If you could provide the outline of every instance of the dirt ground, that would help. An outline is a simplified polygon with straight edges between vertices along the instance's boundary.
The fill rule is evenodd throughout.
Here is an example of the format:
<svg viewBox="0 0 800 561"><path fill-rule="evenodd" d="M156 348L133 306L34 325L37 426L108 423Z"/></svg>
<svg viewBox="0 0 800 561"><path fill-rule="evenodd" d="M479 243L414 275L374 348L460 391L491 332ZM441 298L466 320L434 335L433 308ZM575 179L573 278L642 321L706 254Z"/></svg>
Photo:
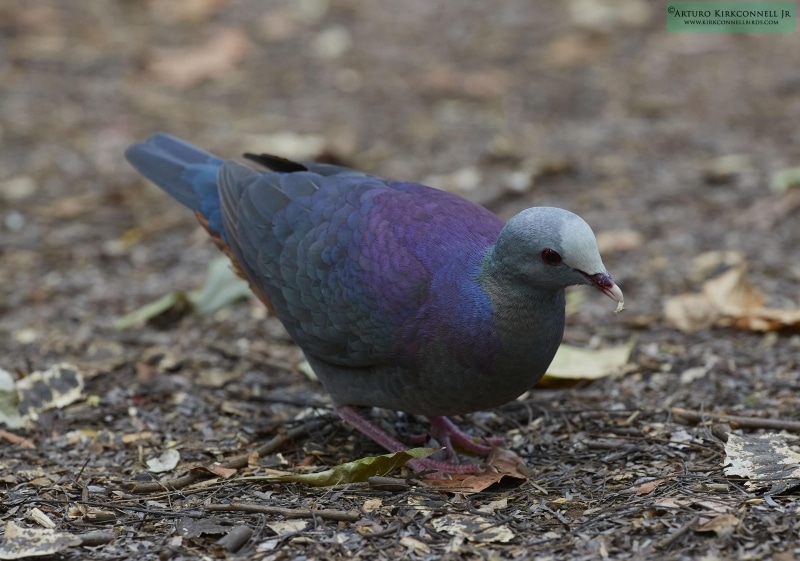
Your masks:
<svg viewBox="0 0 800 561"><path fill-rule="evenodd" d="M749 487L746 479L724 474L726 434L795 433L800 416L800 336L792 329L761 331L716 325L688 333L676 329L663 310L671 296L700 291L712 272L696 261L705 252L736 251L770 306L792 310L800 306L800 201L795 191L770 189L777 173L800 163L800 37L796 34L678 34L666 32L662 4L645 0L537 2L310 0L110 0L102 2L4 0L0 9L0 365L17 379L68 362L85 380L78 400L43 412L25 427L0 433L0 522L41 530L34 509L65 534L91 537L54 550L61 559L526 559L797 559L800 498L794 485ZM178 135L224 157L269 150L295 158L325 158L391 178L428 182L478 200L506 219L528 205L560 206L581 214L603 241L604 262L626 294L627 312L614 316L611 301L586 289L568 317L565 342L598 349L636 339L629 364L621 374L577 386L534 390L509 405L458 419L477 434L501 434L532 471L527 482L503 482L480 493L440 493L397 471L398 481L325 487L201 478L174 490L162 484L138 493L131 485L187 475L187 468L242 458L233 478L278 469L300 473L383 452L335 418L323 389L298 371L301 356L278 323L254 301L240 301L209 316L175 313L121 331L114 320L176 289L199 289L217 252L189 212L141 179L122 158L124 147L158 130ZM676 416L673 408L774 421L771 429L732 422L696 423ZM149 472L146 461L178 449L179 467L162 474ZM413 433L424 425L392 411L381 418L398 434ZM269 507L250 512L231 506L240 503Z"/></svg>

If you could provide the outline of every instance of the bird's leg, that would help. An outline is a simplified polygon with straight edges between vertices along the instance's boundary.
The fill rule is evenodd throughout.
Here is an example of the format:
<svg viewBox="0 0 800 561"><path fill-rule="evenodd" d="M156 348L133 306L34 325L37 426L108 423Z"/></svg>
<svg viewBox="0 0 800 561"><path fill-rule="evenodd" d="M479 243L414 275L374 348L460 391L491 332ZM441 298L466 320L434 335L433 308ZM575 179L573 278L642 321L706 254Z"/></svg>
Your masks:
<svg viewBox="0 0 800 561"><path fill-rule="evenodd" d="M493 447L501 446L505 441L501 438L476 438L462 431L448 418L444 416L429 416L428 418L431 424L430 435L440 442L447 449L448 459L454 456L453 444L457 446L466 452L482 456L487 456L491 452ZM477 441L487 443L482 444Z"/></svg>
<svg viewBox="0 0 800 561"><path fill-rule="evenodd" d="M335 406L334 410L341 419L365 435L391 452L405 451L409 448L363 416L353 406ZM480 464L457 464L424 458L410 460L407 465L417 471L428 471L433 470L446 473L480 473L484 470ZM464 435L465 439L469 439L468 435ZM451 424L458 431L457 426ZM492 449L487 447L489 451Z"/></svg>

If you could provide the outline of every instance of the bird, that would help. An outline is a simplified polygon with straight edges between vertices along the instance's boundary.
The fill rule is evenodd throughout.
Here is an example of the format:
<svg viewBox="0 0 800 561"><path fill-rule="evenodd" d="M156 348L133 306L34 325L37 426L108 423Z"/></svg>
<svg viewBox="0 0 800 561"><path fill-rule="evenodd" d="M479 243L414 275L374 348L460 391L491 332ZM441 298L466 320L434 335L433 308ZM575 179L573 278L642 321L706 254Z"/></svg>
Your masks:
<svg viewBox="0 0 800 561"><path fill-rule="evenodd" d="M279 318L330 396L338 417L392 453L409 447L363 415L364 408L383 408L429 418L429 435L445 449L446 461L428 458L410 461L407 465L434 477L482 472L484 464L459 462L455 450L483 457L502 444L503 438L475 438L448 418L506 404L530 389L545 373L562 341L565 324L565 288L572 285L590 285L618 302L617 312L624 308L624 295L604 266L591 227L575 213L555 207L533 207L522 211L506 222L482 206L451 193L412 182L396 181L328 163L297 162L274 155L245 153L243 157L264 170L220 158L172 135L158 133L125 149L125 157L137 171L191 211L259 299Z"/></svg>

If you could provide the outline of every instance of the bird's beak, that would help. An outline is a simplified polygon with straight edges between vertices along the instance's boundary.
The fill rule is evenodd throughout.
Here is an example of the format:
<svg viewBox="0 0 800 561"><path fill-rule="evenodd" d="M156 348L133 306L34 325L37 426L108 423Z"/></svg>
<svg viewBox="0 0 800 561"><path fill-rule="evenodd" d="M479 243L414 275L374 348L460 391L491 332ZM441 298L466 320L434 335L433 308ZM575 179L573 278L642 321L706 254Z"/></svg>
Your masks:
<svg viewBox="0 0 800 561"><path fill-rule="evenodd" d="M624 308L624 297L622 291L607 272L590 275L586 275L593 285L609 297L618 303L615 313L621 312Z"/></svg>

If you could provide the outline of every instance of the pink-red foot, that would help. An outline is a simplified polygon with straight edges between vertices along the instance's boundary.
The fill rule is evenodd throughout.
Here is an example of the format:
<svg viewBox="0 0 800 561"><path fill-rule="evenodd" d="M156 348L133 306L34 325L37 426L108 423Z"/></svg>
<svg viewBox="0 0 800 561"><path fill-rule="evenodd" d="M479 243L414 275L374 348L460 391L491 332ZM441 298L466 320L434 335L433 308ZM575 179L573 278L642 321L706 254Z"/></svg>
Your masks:
<svg viewBox="0 0 800 561"><path fill-rule="evenodd" d="M430 435L440 442L445 448L449 458L455 457L454 445L466 452L481 456L488 456L491 452L493 447L497 447L504 444L503 438L482 438L474 437L462 431L448 418L444 416L431 416L427 418L431 421Z"/></svg>
<svg viewBox="0 0 800 561"><path fill-rule="evenodd" d="M429 418L431 422L431 435L435 438L445 447L448 458L452 460L455 456L453 444L467 452L483 456L489 455L493 446L500 446L504 440L497 438L483 439L487 444L478 444L475 438L463 432L446 417L435 416ZM334 410L342 419L365 435L391 452L406 451L409 447L396 439L363 416L353 406L335 406ZM444 473L457 473L464 474L484 472L484 467L478 464L459 464L428 459L419 460L410 460L407 465L417 471L429 471L433 470Z"/></svg>

